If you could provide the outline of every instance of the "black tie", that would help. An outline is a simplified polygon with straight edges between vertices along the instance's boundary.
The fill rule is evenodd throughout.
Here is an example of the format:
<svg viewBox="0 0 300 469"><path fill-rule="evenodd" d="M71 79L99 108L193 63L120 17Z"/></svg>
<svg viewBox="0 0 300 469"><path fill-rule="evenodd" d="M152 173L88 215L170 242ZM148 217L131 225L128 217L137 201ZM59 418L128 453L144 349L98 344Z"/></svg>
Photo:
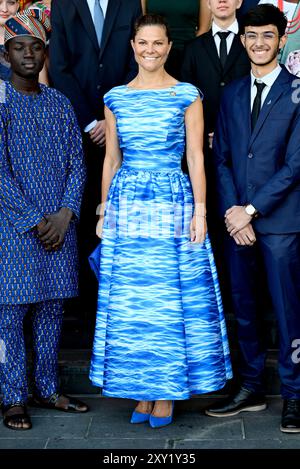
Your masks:
<svg viewBox="0 0 300 469"><path fill-rule="evenodd" d="M255 80L254 84L256 85L257 89L257 93L254 100L252 109L251 118L251 122L252 130L253 130L256 124L261 108L261 98L262 92L266 85L265 83L260 83Z"/></svg>
<svg viewBox="0 0 300 469"><path fill-rule="evenodd" d="M217 33L220 38L221 42L220 43L220 50L219 48L220 54L220 61L223 68L225 67L225 65L227 58L227 38L230 33L231 32L219 32Z"/></svg>

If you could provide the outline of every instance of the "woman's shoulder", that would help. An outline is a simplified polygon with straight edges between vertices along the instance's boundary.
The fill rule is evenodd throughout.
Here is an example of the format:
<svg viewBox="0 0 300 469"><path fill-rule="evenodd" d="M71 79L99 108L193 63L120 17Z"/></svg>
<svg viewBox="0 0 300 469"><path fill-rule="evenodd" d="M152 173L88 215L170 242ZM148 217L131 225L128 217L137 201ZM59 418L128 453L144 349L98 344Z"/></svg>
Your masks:
<svg viewBox="0 0 300 469"><path fill-rule="evenodd" d="M104 100L105 105L111 109L111 105L116 101L114 100L118 100L126 93L127 87L126 85L122 85L111 88L107 93L106 92L103 98Z"/></svg>
<svg viewBox="0 0 300 469"><path fill-rule="evenodd" d="M190 83L186 82L178 82L176 86L177 88L176 92L188 103L186 104L190 104L193 102L198 98L196 97L200 97L201 101L203 99L203 95L200 89Z"/></svg>
<svg viewBox="0 0 300 469"><path fill-rule="evenodd" d="M121 95L126 92L127 86L128 85L120 85L112 88L106 93L105 92L104 98L109 98Z"/></svg>

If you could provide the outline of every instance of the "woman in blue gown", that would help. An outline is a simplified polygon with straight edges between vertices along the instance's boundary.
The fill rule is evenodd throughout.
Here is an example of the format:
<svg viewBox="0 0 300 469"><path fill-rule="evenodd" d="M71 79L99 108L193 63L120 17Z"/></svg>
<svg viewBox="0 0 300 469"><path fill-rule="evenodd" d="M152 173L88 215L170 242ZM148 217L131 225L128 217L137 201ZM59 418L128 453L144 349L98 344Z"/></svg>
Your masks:
<svg viewBox="0 0 300 469"><path fill-rule="evenodd" d="M172 421L173 400L189 399L192 395L215 391L223 387L232 374L226 329L216 271L209 238L206 232L205 203L205 179L202 148L203 120L201 99L198 90L191 84L178 82L165 71L164 67L171 45L167 26L162 18L156 15L145 15L137 22L132 43L139 70L137 77L127 85L115 87L105 95L107 135L102 184L102 200L97 232L102 241L91 257L91 264L99 279L98 308L90 377L94 385L102 387L103 396L129 398L139 401L131 419L132 423L149 421L152 427L164 426ZM181 170L181 161L185 146L185 140L190 179Z"/></svg>

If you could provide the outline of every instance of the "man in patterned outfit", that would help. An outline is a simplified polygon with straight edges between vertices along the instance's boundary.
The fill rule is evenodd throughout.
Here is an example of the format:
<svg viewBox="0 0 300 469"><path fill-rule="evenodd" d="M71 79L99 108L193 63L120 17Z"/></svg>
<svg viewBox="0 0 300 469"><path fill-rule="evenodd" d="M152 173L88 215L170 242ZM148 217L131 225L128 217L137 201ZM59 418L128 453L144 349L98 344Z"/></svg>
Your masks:
<svg viewBox="0 0 300 469"><path fill-rule="evenodd" d="M49 19L39 10L28 10L7 21L5 28L5 45L12 72L11 81L2 83L0 110L0 341L2 349L0 368L0 379L3 395L3 422L9 429L26 430L32 427L26 408L27 394L26 365L23 329L23 319L26 313L32 314L35 360L33 405L67 411L87 412L88 407L81 402L59 393L57 367L59 344L63 315L63 299L77 295L77 252L75 222L79 215L85 176L80 132L73 109L66 97L57 91L38 84L38 75L43 66L45 55L46 34L50 28Z"/></svg>

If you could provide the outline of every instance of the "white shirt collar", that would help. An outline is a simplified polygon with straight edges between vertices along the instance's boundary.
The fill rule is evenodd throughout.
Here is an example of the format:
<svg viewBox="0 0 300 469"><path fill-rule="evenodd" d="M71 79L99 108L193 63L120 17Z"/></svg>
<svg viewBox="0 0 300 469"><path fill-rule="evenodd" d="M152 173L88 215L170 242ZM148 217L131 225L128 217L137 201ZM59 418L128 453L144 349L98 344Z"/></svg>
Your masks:
<svg viewBox="0 0 300 469"><path fill-rule="evenodd" d="M212 33L214 37L218 32L223 32L228 31L233 33L236 35L238 34L239 30L239 26L237 20L235 20L230 26L225 29L220 28L213 20L212 25Z"/></svg>
<svg viewBox="0 0 300 469"><path fill-rule="evenodd" d="M274 70L271 71L271 72L260 79L254 76L253 72L251 70L251 85L253 88L255 80L265 83L269 88L272 86L280 73L282 69L280 65L278 63L276 67Z"/></svg>

